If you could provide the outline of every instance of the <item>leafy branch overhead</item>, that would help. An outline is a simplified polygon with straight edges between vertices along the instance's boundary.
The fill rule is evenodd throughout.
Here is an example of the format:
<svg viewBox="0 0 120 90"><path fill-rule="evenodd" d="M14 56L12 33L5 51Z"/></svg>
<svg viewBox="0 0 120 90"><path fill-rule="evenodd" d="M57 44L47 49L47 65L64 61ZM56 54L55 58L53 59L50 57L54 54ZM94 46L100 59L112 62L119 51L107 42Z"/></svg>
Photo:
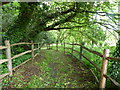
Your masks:
<svg viewBox="0 0 120 90"><path fill-rule="evenodd" d="M108 2L102 2L104 3L99 2L95 3L97 2L61 2L62 3L54 2L12 2L10 3L3 3L3 14L7 15L6 16L3 16L3 27L3 31L6 32L7 36L9 36L9 39L16 41L14 42L24 41L28 41L35 37L37 37L35 36L43 31L57 30L59 31L65 29L72 30L81 28L93 28L94 26L98 26L98 27L102 26L108 29L112 29L116 31L116 32L120 32L115 27L113 24L117 25L117 21L119 14L111 12L108 8L109 7L113 5ZM108 21L105 19L100 19L98 23L96 16L99 17L106 17L110 19L110 21ZM7 25L5 22L7 21L9 23L11 23ZM13 17L10 20L9 16ZM9 13L9 14L6 13L10 12ZM14 9L14 14L13 12ZM106 5L106 9L105 7Z"/></svg>

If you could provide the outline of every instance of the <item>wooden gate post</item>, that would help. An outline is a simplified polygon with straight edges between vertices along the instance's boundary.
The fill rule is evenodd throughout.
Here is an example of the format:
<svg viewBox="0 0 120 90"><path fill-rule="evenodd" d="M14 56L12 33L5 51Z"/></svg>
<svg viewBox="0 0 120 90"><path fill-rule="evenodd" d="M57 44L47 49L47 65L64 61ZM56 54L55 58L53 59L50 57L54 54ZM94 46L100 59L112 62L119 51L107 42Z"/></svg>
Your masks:
<svg viewBox="0 0 120 90"><path fill-rule="evenodd" d="M72 55L73 53L74 45L74 41L72 44Z"/></svg>
<svg viewBox="0 0 120 90"><path fill-rule="evenodd" d="M12 76L12 66L11 53L10 43L9 40L5 40L5 44L7 47L6 52L6 56L8 60L8 62L7 66L10 74L8 75Z"/></svg>
<svg viewBox="0 0 120 90"><path fill-rule="evenodd" d="M34 42L32 41L31 40L32 46L31 45L32 51L32 59L34 59Z"/></svg>
<svg viewBox="0 0 120 90"><path fill-rule="evenodd" d="M107 61L106 58L109 57L109 51L110 53L109 49L104 49L103 54L102 66L100 75L100 79L99 88L101 89L105 88L106 82L106 77L105 79L104 74L108 73L107 72L108 59Z"/></svg>

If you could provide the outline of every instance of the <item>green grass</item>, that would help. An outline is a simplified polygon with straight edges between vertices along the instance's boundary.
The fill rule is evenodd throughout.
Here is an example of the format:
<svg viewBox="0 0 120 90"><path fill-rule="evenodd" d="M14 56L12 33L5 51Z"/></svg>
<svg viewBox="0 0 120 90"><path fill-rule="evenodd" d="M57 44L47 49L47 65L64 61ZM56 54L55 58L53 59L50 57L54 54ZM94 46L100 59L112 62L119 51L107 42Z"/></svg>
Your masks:
<svg viewBox="0 0 120 90"><path fill-rule="evenodd" d="M13 88L75 88L84 87L86 88L91 87L91 88L96 86L96 84L90 80L86 81L84 81L86 75L87 79L88 77L92 77L91 74L87 74L87 75L84 73L89 73L87 69L86 71L85 68L83 66L82 67L78 61L73 62L73 58L65 55L64 56L63 52L59 52L52 50L42 50L40 54L36 58L36 60L32 61L29 62L22 67L17 70L14 75L11 81L8 81L12 83L9 86ZM29 77L28 81L26 78L26 74L25 73L29 74L34 73L28 70L30 67L32 71L33 66L36 68L38 68L40 71L35 74L30 75L32 76L27 76ZM36 70L37 69L33 69L35 72ZM83 67L84 69L83 71L82 69ZM36 74L40 73L39 74L39 75ZM5 79L4 82L6 82ZM4 85L6 85L5 83Z"/></svg>
<svg viewBox="0 0 120 90"><path fill-rule="evenodd" d="M46 54L45 52L45 56L46 58L40 63L36 63L37 66L40 67L41 71L42 69L42 74L39 76L32 76L32 78L30 82L28 84L27 88L50 88L54 87L59 88L67 88L70 83L74 89L74 87L80 87L76 84L79 83L75 80L70 80L72 79L67 77L72 73L78 73L78 70L77 72L75 71L74 70L71 64L67 64L72 61L71 60L71 59L67 57L62 57L63 53L62 56L61 53L57 52L49 51ZM60 72L58 73L57 74L57 75L54 74L58 71ZM56 67L53 66L57 64L58 64L60 65L56 65L58 66ZM54 75L52 76L51 77L51 72ZM70 70L67 70L69 66ZM94 85L89 82L92 86ZM61 58L59 57L61 56ZM56 70L57 68L57 71Z"/></svg>
<svg viewBox="0 0 120 90"><path fill-rule="evenodd" d="M66 57L65 59L61 57L58 57L63 55L64 54L60 54L64 52L63 46L59 45L59 50L61 53L50 51L46 53L44 52L45 53L44 56L47 57L43 59L42 62L38 63L40 62L34 62L33 64L40 69L42 74L40 76L34 75L32 76L30 81L28 82L30 83L27 83L21 80L23 79L20 79L24 77L25 76L19 75L22 77L20 78L17 78L16 84L15 82L14 87L20 88L24 86L24 88L49 88L47 87L52 88L50 87L64 88L68 87L69 83L71 84L71 87L79 87L76 80L67 79L70 73L76 73L71 65L72 64L68 64L68 65L70 69L71 70L67 70L68 66L67 68L66 63L70 62L71 59ZM98 67L100 67L101 69L102 58L101 58L98 56L88 52L89 51L83 50L83 54L98 65ZM17 66L18 65L28 59L31 58L31 54L28 54L24 55L20 57L13 60L13 67ZM54 69L53 67L49 67L49 66L51 62L54 63L59 63L59 65L57 67L60 72L63 73L62 75L58 73L58 75L60 79L56 78L53 79L51 76L51 73L54 74ZM100 73L95 69L93 65L90 64L87 60L83 58L82 61L84 61L85 65L86 65L93 70L96 74L98 78L100 77ZM3 64L2 65L2 73L4 73L8 72L6 65L7 63ZM103 49L102 49L98 47L95 47L90 49L95 50L96 50L101 53L102 53ZM79 61L79 57L80 55L78 53L74 52L73 54ZM78 51L80 50L80 47L76 46L73 48ZM109 63L108 66L108 72L110 69L111 63ZM51 46L52 49L56 50L56 46ZM66 49L66 51L71 53L71 51L70 49ZM16 77L14 78L9 82L14 82L12 81L16 80ZM108 86L110 86L110 82L108 80L107 85ZM66 45L66 47L71 47L69 48L73 47L70 45ZM114 51L114 47L111 47L111 50ZM4 82L6 83L9 81L5 79ZM93 83L88 82L90 86L90 83L93 87L95 86L91 84ZM35 54L39 52L36 49ZM44 49L46 49L46 47L41 48ZM63 67L61 69L61 66L65 66ZM24 72L23 70L20 71ZM6 84L5 84L6 86L8 85ZM76 72L79 73L81 72ZM109 76L109 71L108 74ZM3 57L5 57L4 55ZM56 60L55 58L56 56ZM26 84L28 85L25 85Z"/></svg>
<svg viewBox="0 0 120 90"><path fill-rule="evenodd" d="M101 68L102 62L102 58L96 55L91 53L86 50L83 49L83 53L86 57L92 61L100 68ZM115 47L113 46L111 47L107 46L103 48L99 47L86 47L92 50L94 50L101 53L102 54L104 49L109 49L110 51L110 57L113 57L113 53L115 49ZM100 78L100 72L97 71L94 66L89 63L89 61L85 60L87 59L82 58L82 62L83 60L85 64L86 65L91 69L93 70L96 75L99 80ZM108 73L107 73L110 77L110 73L109 73L111 70L111 62L109 62L108 65ZM80 56L78 53L74 52L73 54L77 59L78 57L78 61ZM80 47L78 46L74 46L74 49L80 52ZM63 46L62 44L62 46L60 45L59 44L59 49L60 51L64 51ZM108 81L107 79L107 85L105 86L110 87L111 86L110 83L109 79ZM71 50L70 49L66 49L66 52L70 52L71 54ZM65 45L67 47L72 48L72 46L70 45ZM53 49L56 50L56 46L53 46Z"/></svg>

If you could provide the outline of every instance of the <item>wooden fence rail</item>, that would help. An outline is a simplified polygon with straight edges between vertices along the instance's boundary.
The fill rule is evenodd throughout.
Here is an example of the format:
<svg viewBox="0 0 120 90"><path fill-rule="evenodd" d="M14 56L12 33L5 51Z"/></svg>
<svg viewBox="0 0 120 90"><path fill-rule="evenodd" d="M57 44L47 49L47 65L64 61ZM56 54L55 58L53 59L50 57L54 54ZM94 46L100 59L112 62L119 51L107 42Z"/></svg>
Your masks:
<svg viewBox="0 0 120 90"><path fill-rule="evenodd" d="M103 57L103 55L99 52L89 49L80 44L74 44L75 45L80 46L84 49L92 53L97 55L98 56ZM120 57L106 57L107 60L111 60L115 61L120 62ZM73 45L73 44L67 43L65 44L72 45Z"/></svg>
<svg viewBox="0 0 120 90"><path fill-rule="evenodd" d="M80 44L76 44L72 43L73 44L67 43L65 43L65 40L63 46L64 50L64 54L66 51L66 49L71 49L72 54L74 52L76 52L92 64L96 69L98 71L101 73L100 76L99 88L105 88L106 81L106 77L107 78L114 84L119 87L120 87L120 84L113 79L107 75L106 76L107 70L107 66L108 60L113 60L119 62L120 62L120 58L118 57L109 57L109 50L107 49L104 50L103 54L100 53L96 51L89 49L84 46ZM32 60L31 58L27 60L19 65L13 68L12 67L12 59L18 58L19 57L23 55L31 52L32 59L33 58L37 55L34 55L34 51L37 50L38 50L39 53L39 51L42 46L39 45L39 43L33 43L33 41L30 42L32 43L29 43L23 42L10 45L9 41L5 41L5 46L0 46L0 50L2 49L6 49L6 53L7 59L0 59L0 64L5 63L3 62L8 62L8 66L7 64L9 72L4 74L0 75L0 79L1 79L8 75L12 76L12 71L24 64L30 60ZM84 55L83 54L83 53L76 50L74 50L74 45L80 46L80 49L84 49L90 52L91 53L92 53L98 56L102 57L102 67L101 69L92 61ZM31 45L31 50L26 51L12 57L11 56L11 49L10 47L18 45L22 45L23 44L27 44ZM72 48L69 48L65 46L67 45L65 44L72 45ZM37 45L38 47L39 48L34 49L34 45ZM58 49L58 42L56 45L57 51ZM49 46L50 48L50 43Z"/></svg>
<svg viewBox="0 0 120 90"><path fill-rule="evenodd" d="M84 55L78 51L73 49L73 52L74 51L81 55L82 56L87 60L99 71L101 71L99 67L92 61L90 60ZM67 48L66 46L66 49L71 49L73 48Z"/></svg>
<svg viewBox="0 0 120 90"><path fill-rule="evenodd" d="M120 87L120 84L110 77L111 76L106 75L107 71L107 68L108 60L112 60L115 61L120 62L120 57L109 57L109 52L110 54L109 49L104 49L104 50L103 54L100 53L96 51L89 49L86 47L80 44L76 44L72 43L73 44L67 43L66 44L64 40L64 45L63 44L64 52L65 54L66 50L67 49L71 49L72 54L74 52L72 51L76 52L88 61L91 63L89 64L92 64L96 69L96 70L100 72L100 77L99 88L105 88L106 80L107 77L112 83L118 87ZM96 64L84 55L80 52L76 50L74 50L74 46L75 45L80 46L82 48L88 51L89 52L101 57L102 59L102 68L100 69L97 64ZM72 45L72 48L65 47L66 45L65 44Z"/></svg>
<svg viewBox="0 0 120 90"><path fill-rule="evenodd" d="M1 64L5 62L8 62L9 59L1 59L0 61L0 65Z"/></svg>
<svg viewBox="0 0 120 90"><path fill-rule="evenodd" d="M22 42L20 43L16 43L9 46L12 46L20 45L29 44L33 44L31 43Z"/></svg>
<svg viewBox="0 0 120 90"><path fill-rule="evenodd" d="M12 57L11 59L14 59L24 55L25 54L32 52L32 50L28 50L28 51L23 52Z"/></svg>
<svg viewBox="0 0 120 90"><path fill-rule="evenodd" d="M13 74L12 72L14 72L12 71L24 64L30 60L33 60L31 59L33 58L38 54L34 55L34 51L36 50L40 50L41 47L35 48L34 50L34 44L36 45L37 44L39 46L40 46L39 43L34 43L33 42L32 40L31 43L21 42L22 43L17 43L10 45L10 43L7 39L5 42L5 46L0 46L1 51L2 49L6 49L6 53L7 59L0 59L0 64L7 62L9 63L7 64L8 70L10 72L0 75L0 80L3 80L1 79L9 75L10 76L14 75ZM16 55L15 54L12 58L11 55L11 48L9 48L17 45L23 45L23 44L27 45L31 45L31 50L26 51ZM19 65L13 68L12 65L12 59L14 59L24 55L28 53L32 53L32 56L33 57L25 61Z"/></svg>
<svg viewBox="0 0 120 90"><path fill-rule="evenodd" d="M81 61L82 64L86 67L88 68L86 69L89 69L95 78L97 84L99 84L99 81L97 77L93 71L94 70L90 69L87 65L86 66L84 61ZM68 53L72 54L77 60L78 58L74 55L73 54L73 53L68 52L64 51L67 53ZM100 73L100 68L98 70ZM76 51L75 49L74 51ZM77 52L78 52L78 51L77 50Z"/></svg>
<svg viewBox="0 0 120 90"><path fill-rule="evenodd" d="M85 56L83 54L76 50L73 50L74 51L78 53L84 58L89 61L92 65L94 65L95 68L101 73L100 77L99 88L105 88L106 81L106 77L107 78L115 85L119 87L120 87L120 84L113 79L107 75L106 76L107 70L108 59L109 61L110 59L114 61L120 62L120 58L118 57L109 57L109 52L110 54L109 49L105 49L103 53L103 55L100 53L96 51L92 50L89 49L80 44L71 44L67 43L67 44L72 45L76 45L80 46L84 49L90 52L99 56L103 58L102 63L102 69L99 68L95 63L90 60ZM71 49L72 50L72 48L65 48L67 49Z"/></svg>
<svg viewBox="0 0 120 90"><path fill-rule="evenodd" d="M0 46L0 51L2 49L6 49L8 47L6 46Z"/></svg>

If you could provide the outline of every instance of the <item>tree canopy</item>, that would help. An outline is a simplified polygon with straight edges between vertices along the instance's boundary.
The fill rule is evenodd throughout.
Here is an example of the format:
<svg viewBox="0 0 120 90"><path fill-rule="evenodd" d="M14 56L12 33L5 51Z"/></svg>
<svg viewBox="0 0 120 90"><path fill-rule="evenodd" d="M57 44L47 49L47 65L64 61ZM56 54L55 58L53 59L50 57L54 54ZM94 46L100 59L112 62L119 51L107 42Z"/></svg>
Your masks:
<svg viewBox="0 0 120 90"><path fill-rule="evenodd" d="M115 26L117 23L118 17L118 13L114 13L114 8L111 8L112 6L116 4L117 3L112 4L109 2L38 2L13 2L3 5L3 19L2 24L3 26L2 31L7 33L5 34L10 37L8 38L15 42L24 41L28 41L32 39L37 36L37 34L41 33L43 31L58 30L56 31L64 30L68 30L69 33L72 37L74 34L74 32L80 33L81 35L90 39L95 43L97 43L97 39L105 39L105 37L104 35L100 37L99 35L103 35L99 33L104 33L104 32L101 28L101 26L104 27L108 28L106 29L111 29L119 33L119 31ZM92 35L91 37L91 33L94 33L93 37ZM104 18L109 18L109 20ZM71 31L75 31L71 33L70 34ZM97 18L98 16L99 18L99 19ZM109 10L109 14L108 12Z"/></svg>

